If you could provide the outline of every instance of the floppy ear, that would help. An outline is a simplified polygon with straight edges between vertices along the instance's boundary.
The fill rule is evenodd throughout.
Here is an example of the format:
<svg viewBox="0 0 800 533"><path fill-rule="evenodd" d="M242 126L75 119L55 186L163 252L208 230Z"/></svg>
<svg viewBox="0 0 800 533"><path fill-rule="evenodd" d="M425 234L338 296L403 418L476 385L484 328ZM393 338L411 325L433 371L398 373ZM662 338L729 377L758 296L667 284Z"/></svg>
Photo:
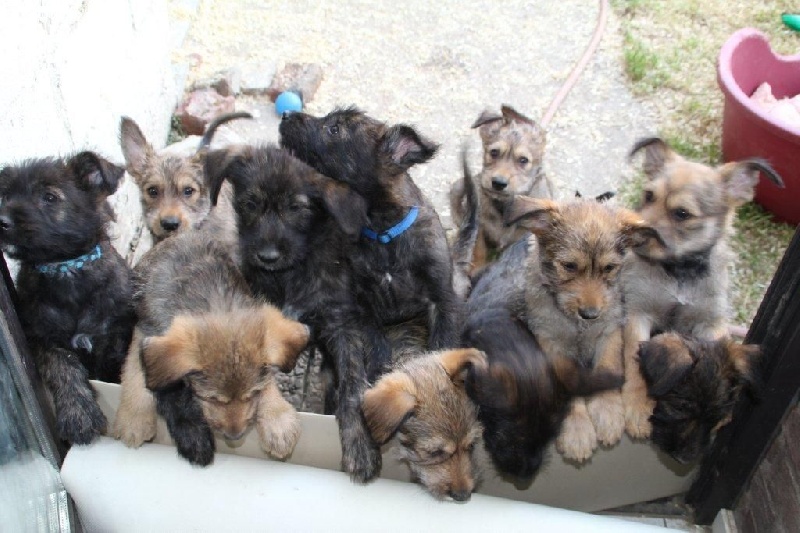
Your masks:
<svg viewBox="0 0 800 533"><path fill-rule="evenodd" d="M557 203L548 199L527 197L522 195L515 195L512 200L505 210L504 215L504 221L507 226L517 223L521 226L537 234L543 233L549 230L557 223L559 208Z"/></svg>
<svg viewBox="0 0 800 533"><path fill-rule="evenodd" d="M354 191L346 184L339 182L315 172L311 180L321 192L321 198L327 212L331 215L342 230L351 237L357 237L360 233L362 228L367 225L367 204L363 197Z"/></svg>
<svg viewBox="0 0 800 533"><path fill-rule="evenodd" d="M257 333L263 335L265 340L263 353L264 359L264 364L278 366L282 372L289 372L295 365L298 357L308 344L310 336L309 328L304 324L288 318L272 305L265 305L259 310L261 327Z"/></svg>
<svg viewBox="0 0 800 533"><path fill-rule="evenodd" d="M463 349L456 349L440 352L438 356L439 363L444 369L450 378L456 385L463 386L468 372L471 367L485 370L487 367L487 361L486 356L482 351L472 348L465 348Z"/></svg>
<svg viewBox="0 0 800 533"><path fill-rule="evenodd" d="M421 135L412 127L403 124L390 127L385 134L379 148L383 156L385 165L391 170L393 175L404 172L414 165L428 161L436 154L439 146Z"/></svg>
<svg viewBox="0 0 800 533"><path fill-rule="evenodd" d="M639 215L626 209L621 209L618 214L618 218L620 226L620 234L623 245L627 248L643 246L651 239L660 239L657 231L646 223Z"/></svg>
<svg viewBox="0 0 800 533"><path fill-rule="evenodd" d="M73 156L67 162L68 166L76 176L78 186L83 189L94 192L100 199L104 199L115 192L124 174L125 169L112 163L92 151L84 151Z"/></svg>
<svg viewBox="0 0 800 533"><path fill-rule="evenodd" d="M784 188L784 184L781 178L764 159L750 159L745 161L728 163L718 168L721 178L731 205L739 206L753 199L755 188L759 180L760 172L763 172L777 187Z"/></svg>
<svg viewBox="0 0 800 533"><path fill-rule="evenodd" d="M679 383L692 368L694 360L688 347L680 336L676 334L668 333L657 336L650 340L641 343L638 351L640 368L643 376L648 386L648 394L655 399L665 395Z"/></svg>
<svg viewBox="0 0 800 533"><path fill-rule="evenodd" d="M178 316L173 319L172 325L164 335L146 338L142 343L141 355L147 388L153 390L162 389L182 379L190 373L201 371L195 350L198 324L191 317L183 316Z"/></svg>
<svg viewBox="0 0 800 533"><path fill-rule="evenodd" d="M762 351L759 345L749 345L728 341L726 345L728 358L736 372L740 380L753 392L758 392L762 385L760 373L760 367L762 359Z"/></svg>
<svg viewBox="0 0 800 533"><path fill-rule="evenodd" d="M643 138L636 142L630 152L629 158L633 158L640 150L645 149L645 154L643 168L646 175L651 179L658 175L663 169L666 163L677 156L666 142L657 137Z"/></svg>
<svg viewBox="0 0 800 533"><path fill-rule="evenodd" d="M504 124L504 117L492 111L486 110L481 113L481 114L471 126L472 129L479 128L480 135L483 142L487 143L491 138Z"/></svg>
<svg viewBox="0 0 800 533"><path fill-rule="evenodd" d="M154 156L154 151L151 145L147 141L136 122L130 118L123 116L120 123L120 145L129 171L137 182L143 177L146 171L148 161Z"/></svg>
<svg viewBox="0 0 800 533"><path fill-rule="evenodd" d="M397 371L385 375L379 379L377 383L365 392L361 406L370 433L375 441L380 444L387 442L412 412L416 405L416 389L414 383L408 375L402 372Z"/></svg>
<svg viewBox="0 0 800 533"><path fill-rule="evenodd" d="M222 185L225 179L231 177L230 175L236 165L242 165L248 154L246 147L233 147L218 150L202 151L201 154L204 154L204 174L205 182L209 190L211 205L216 206Z"/></svg>
<svg viewBox="0 0 800 533"><path fill-rule="evenodd" d="M478 368L473 372L469 372L465 381L465 387L469 397L480 406L498 409L512 409L519 401L519 392L518 381L512 369L502 363L491 363L487 368Z"/></svg>
<svg viewBox="0 0 800 533"><path fill-rule="evenodd" d="M570 396L589 396L603 391L621 387L624 381L623 375L607 371L595 370L581 366L571 359L559 357L552 362L555 376Z"/></svg>

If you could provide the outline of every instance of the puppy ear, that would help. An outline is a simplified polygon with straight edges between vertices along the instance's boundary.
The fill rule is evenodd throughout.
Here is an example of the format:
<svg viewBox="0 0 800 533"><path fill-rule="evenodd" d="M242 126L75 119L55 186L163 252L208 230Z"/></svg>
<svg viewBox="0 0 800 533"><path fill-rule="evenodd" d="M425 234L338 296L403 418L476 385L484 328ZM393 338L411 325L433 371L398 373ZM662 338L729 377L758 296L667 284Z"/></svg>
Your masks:
<svg viewBox="0 0 800 533"><path fill-rule="evenodd" d="M294 368L298 357L308 344L310 337L310 331L306 325L286 317L278 309L271 305L265 305L260 309L261 324L258 333L264 336L265 341L263 350L264 364L278 366L282 372L287 372Z"/></svg>
<svg viewBox="0 0 800 533"><path fill-rule="evenodd" d="M68 159L67 164L76 177L78 186L85 190L94 192L102 200L115 192L124 174L125 169L112 163L92 151L83 151Z"/></svg>
<svg viewBox="0 0 800 533"><path fill-rule="evenodd" d="M666 163L676 157L676 155L666 142L657 137L643 138L636 142L630 152L629 158L633 158L640 150L645 149L645 155L643 167L645 174L651 179L658 175L663 169Z"/></svg>
<svg viewBox="0 0 800 533"><path fill-rule="evenodd" d="M727 163L718 169L731 206L738 206L752 200L754 196L754 191L759 180L760 172L764 173L774 184L781 188L785 187L781 178L764 159L751 159L743 161Z"/></svg>
<svg viewBox="0 0 800 533"><path fill-rule="evenodd" d="M657 336L648 341L642 342L638 350L640 370L648 386L648 394L655 399L665 395L677 385L692 368L694 361L689 347L681 336L673 333L665 333Z"/></svg>
<svg viewBox="0 0 800 533"><path fill-rule="evenodd" d="M504 215L504 221L507 227L516 223L536 234L541 234L551 229L556 223L558 219L559 205L555 202L548 199L527 197L522 195L515 195L512 200L505 210Z"/></svg>
<svg viewBox="0 0 800 533"><path fill-rule="evenodd" d="M367 225L367 205L366 200L347 185L318 174L316 181L319 185L322 193L322 200L326 210L334 219L341 229L349 236L356 237L360 234L362 228Z"/></svg>
<svg viewBox="0 0 800 533"><path fill-rule="evenodd" d="M438 361L450 378L456 385L463 386L468 372L471 367L474 367L485 370L487 367L487 360L486 355L482 351L472 348L464 348L445 351L438 354Z"/></svg>
<svg viewBox="0 0 800 533"><path fill-rule="evenodd" d="M492 111L486 110L481 113L481 114L471 126L472 129L479 128L479 132L483 143L487 143L504 124L504 117Z"/></svg>
<svg viewBox="0 0 800 533"><path fill-rule="evenodd" d="M243 164L247 154L247 147L233 147L217 150L202 151L205 155L203 164L204 168L204 177L206 185L209 190L210 201L212 206L216 206L222 185L226 177L232 182L235 166Z"/></svg>
<svg viewBox="0 0 800 533"><path fill-rule="evenodd" d="M147 141L136 122L130 118L123 116L120 123L120 144L126 163L128 169L131 174L138 183L145 174L148 161L154 156L154 151L151 145Z"/></svg>
<svg viewBox="0 0 800 533"><path fill-rule="evenodd" d="M195 349L197 345L197 323L188 316L178 316L173 319L172 325L164 335L146 338L142 344L141 357L146 380L147 389L156 390L164 388L182 379L190 373L201 371Z"/></svg>
<svg viewBox="0 0 800 533"><path fill-rule="evenodd" d="M742 344L729 340L726 347L728 358L738 376L738 379L754 392L758 392L761 387L761 382L760 369L762 358L762 351L759 345L750 345Z"/></svg>
<svg viewBox="0 0 800 533"><path fill-rule="evenodd" d="M621 387L624 381L623 375L607 371L595 370L581 366L571 359L560 357L552 361L555 376L570 396L589 396L603 391Z"/></svg>
<svg viewBox="0 0 800 533"><path fill-rule="evenodd" d="M510 106L505 104L501 106L501 112L503 117L507 123L512 122L522 123L527 124L539 129L539 125L533 120L520 113Z"/></svg>
<svg viewBox="0 0 800 533"><path fill-rule="evenodd" d="M428 161L436 154L439 146L416 132L412 127L403 124L390 127L385 134L380 145L380 150L384 157L384 165L395 175L407 171L411 166Z"/></svg>
<svg viewBox="0 0 800 533"><path fill-rule="evenodd" d="M379 444L383 444L389 440L406 419L413 411L416 405L416 388L412 380L407 374L398 371L387 374L380 378L376 384L365 392L361 405L368 429L374 440Z"/></svg>
<svg viewBox="0 0 800 533"><path fill-rule="evenodd" d="M512 409L519 401L520 393L518 379L511 368L502 363L493 363L484 368L476 368L474 372L469 372L465 381L465 387L468 395L477 405L498 409Z"/></svg>
<svg viewBox="0 0 800 533"><path fill-rule="evenodd" d="M618 213L618 217L622 244L627 248L634 248L642 246L647 243L650 239L660 239L658 232L652 227L648 225L639 215L626 209L621 209Z"/></svg>

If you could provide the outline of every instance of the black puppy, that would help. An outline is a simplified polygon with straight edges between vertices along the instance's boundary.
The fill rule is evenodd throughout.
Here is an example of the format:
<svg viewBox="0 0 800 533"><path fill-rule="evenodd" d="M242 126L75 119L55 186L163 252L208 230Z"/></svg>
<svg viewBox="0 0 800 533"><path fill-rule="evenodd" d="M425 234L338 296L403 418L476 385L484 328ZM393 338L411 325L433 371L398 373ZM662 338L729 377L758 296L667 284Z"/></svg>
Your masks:
<svg viewBox="0 0 800 533"><path fill-rule="evenodd" d="M378 474L381 460L379 446L371 439L360 410L361 398L367 387L368 338L374 334L353 297L354 287L347 257L347 250L366 222L366 208L364 200L347 186L322 175L284 150L269 145L210 152L206 160L207 170L212 181L212 201L225 177L233 186L233 203L237 218L242 271L254 291L282 308L285 313L311 326L315 344L320 348L328 367L333 367L336 390L333 408L339 423L343 453L342 466L355 480L366 481Z"/></svg>
<svg viewBox="0 0 800 533"><path fill-rule="evenodd" d="M131 302L130 269L109 242L105 227L113 215L105 199L116 190L124 170L92 152L82 152L65 159L54 158L30 160L18 166L9 166L0 171L0 243L5 254L20 261L17 285L20 318L41 375L54 400L58 430L61 437L70 443L83 444L91 442L106 427L106 419L95 401L89 378L119 383L121 367L130 341L134 318Z"/></svg>
<svg viewBox="0 0 800 533"><path fill-rule="evenodd" d="M657 402L650 420L653 427L651 439L660 448L681 463L691 463L701 458L712 442L717 430L730 421L736 404L744 392L757 393L760 387L759 366L761 352L759 346L739 344L729 339L707 341L670 332L658 335L640 345L639 352L640 366L648 388L648 395Z"/></svg>

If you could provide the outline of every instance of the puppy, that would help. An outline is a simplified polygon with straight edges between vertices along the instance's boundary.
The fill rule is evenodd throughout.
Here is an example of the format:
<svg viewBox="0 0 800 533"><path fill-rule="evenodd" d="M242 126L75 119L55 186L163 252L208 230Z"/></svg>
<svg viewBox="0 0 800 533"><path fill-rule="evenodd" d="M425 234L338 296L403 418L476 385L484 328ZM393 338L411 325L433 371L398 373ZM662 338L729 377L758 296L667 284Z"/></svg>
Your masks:
<svg viewBox="0 0 800 533"><path fill-rule="evenodd" d="M437 499L449 497L456 501L468 501L476 485L477 467L473 453L480 441L481 427L477 418L477 409L469 399L464 388L464 380L471 366L486 366L485 355L475 349L459 349L431 353L402 362L391 372L383 376L363 394L362 408L366 422L375 441L382 444L396 436L399 445L396 449L400 458L409 465L413 476Z"/></svg>
<svg viewBox="0 0 800 533"><path fill-rule="evenodd" d="M673 331L700 339L713 340L726 335L729 311L727 270L731 260L731 253L727 243L736 207L751 200L761 171L778 186L783 186L780 178L762 159L733 162L714 168L686 160L676 153L660 138L648 138L640 141L632 148L631 156L644 149L644 169L648 180L644 187L639 214L655 230L654 237L635 247L624 268L622 280L627 316L624 335L626 382L623 388L627 432L634 438L647 438L651 432L650 418L654 405L648 397L637 359L638 345L656 331Z"/></svg>
<svg viewBox="0 0 800 533"><path fill-rule="evenodd" d="M552 361L571 357L580 366L618 374L622 373L622 333L623 316L622 294L618 274L629 249L651 238L654 231L635 213L590 199L576 199L569 202L559 203L550 200L516 196L506 214L510 222L517 222L535 235L529 240L527 256L519 267L525 270L525 319L547 357ZM605 445L612 445L618 441L624 429L624 412L620 392L613 390L599 394L587 401L580 399L574 400L556 443L558 450L568 459L581 462L589 458L599 441Z"/></svg>
<svg viewBox="0 0 800 533"><path fill-rule="evenodd" d="M658 335L640 345L639 358L642 372L650 396L655 402L655 408L650 420L653 427L651 438L657 446L682 464L694 462L704 456L718 430L732 419L734 407L744 392L757 393L760 387L759 367L761 352L758 345L744 345L725 338L711 341L692 338L671 332Z"/></svg>
<svg viewBox="0 0 800 533"><path fill-rule="evenodd" d="M281 397L274 379L274 368L290 370L309 339L308 327L285 317L273 306L253 297L228 248L205 231L197 230L178 234L153 248L136 267L136 305L139 321L123 374L121 402L114 425L114 435L129 446L138 446L155 435L155 412L153 396L147 389L155 391L158 412L164 417L179 454L193 464L206 465L212 462L215 450L213 430L230 440L238 440L255 424L264 451L279 458L287 457L299 437L300 427L295 410Z"/></svg>
<svg viewBox="0 0 800 533"><path fill-rule="evenodd" d="M205 179L203 160L218 127L236 118L253 118L249 113L240 112L221 115L211 122L201 140L195 155L187 158L165 152L157 153L146 139L137 124L131 118L123 117L120 124L120 141L127 168L140 190L146 224L156 243L178 231L198 227L207 217L211 208L209 185Z"/></svg>
<svg viewBox="0 0 800 533"><path fill-rule="evenodd" d="M356 291L347 253L366 221L366 202L346 185L322 175L284 150L271 146L241 148L209 153L207 161L208 171L217 184L225 178L233 185L233 203L237 219L239 247L245 278L255 292L282 307L286 313L310 325L314 334L314 342L323 355L323 367L333 369L324 410L337 416L343 452L342 467L356 481L366 481L378 474L381 462L380 448L371 438L360 411L361 396L368 385L369 348L379 329L373 318L364 315L354 298Z"/></svg>
<svg viewBox="0 0 800 533"><path fill-rule="evenodd" d="M481 197L480 222L480 233L476 243L473 259L473 273L493 257L527 233L522 227L504 225L503 215L506 205L516 195L544 198L553 198L552 184L543 170L543 157L546 145L546 131L538 124L507 105L502 105L500 114L485 110L471 127L479 129L483 147L483 168L479 178ZM450 188L450 201L454 222L459 225L464 218L465 184L469 177L466 171L463 180L455 182Z"/></svg>
<svg viewBox="0 0 800 533"><path fill-rule="evenodd" d="M59 436L72 444L88 444L105 429L106 420L95 400L89 379L118 382L135 318L131 301L130 269L110 243L105 229L113 214L105 199L116 190L124 170L92 152L82 152L70 157L29 160L17 166L7 166L0 173L0 244L6 255L21 262L17 282L19 316L39 372L54 401Z"/></svg>

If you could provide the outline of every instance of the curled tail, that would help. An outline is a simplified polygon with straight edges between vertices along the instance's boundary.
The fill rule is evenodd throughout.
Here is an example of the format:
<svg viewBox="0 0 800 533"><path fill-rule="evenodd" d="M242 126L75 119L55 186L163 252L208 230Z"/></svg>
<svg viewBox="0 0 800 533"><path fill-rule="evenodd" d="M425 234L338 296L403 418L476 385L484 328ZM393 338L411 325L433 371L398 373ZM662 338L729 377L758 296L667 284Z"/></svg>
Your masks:
<svg viewBox="0 0 800 533"><path fill-rule="evenodd" d="M249 112L234 112L217 116L209 125L200 142L197 151L199 152L205 149L208 149L211 143L213 137L218 127L232 120L243 118L247 118L252 119L253 117Z"/></svg>
<svg viewBox="0 0 800 533"><path fill-rule="evenodd" d="M465 145L462 149L462 159L465 201L465 210L453 247L454 283L456 294L463 298L467 296L471 288L470 272L472 268L472 260L479 229L480 195L470 171L467 159L467 151Z"/></svg>

